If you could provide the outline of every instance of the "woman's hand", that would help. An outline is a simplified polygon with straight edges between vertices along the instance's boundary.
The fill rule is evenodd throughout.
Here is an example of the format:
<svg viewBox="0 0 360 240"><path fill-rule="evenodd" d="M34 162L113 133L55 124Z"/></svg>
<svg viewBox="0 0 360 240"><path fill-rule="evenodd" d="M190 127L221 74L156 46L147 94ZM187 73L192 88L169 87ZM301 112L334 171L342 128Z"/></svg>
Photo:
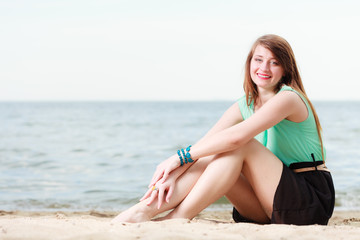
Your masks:
<svg viewBox="0 0 360 240"><path fill-rule="evenodd" d="M158 183L156 182L164 183L168 177L171 172L177 168L180 167L180 161L177 155L173 155L173 156L164 161L158 165L150 183L148 187L154 186Z"/></svg>
<svg viewBox="0 0 360 240"><path fill-rule="evenodd" d="M141 199L140 201L142 201L148 198L151 198L147 201L147 205L150 205L158 196L158 203L157 207L159 210L164 201L164 197L167 203L169 202L174 190L176 179L173 175L167 179L167 180L163 182L162 179L155 184L157 185L152 186L149 189Z"/></svg>

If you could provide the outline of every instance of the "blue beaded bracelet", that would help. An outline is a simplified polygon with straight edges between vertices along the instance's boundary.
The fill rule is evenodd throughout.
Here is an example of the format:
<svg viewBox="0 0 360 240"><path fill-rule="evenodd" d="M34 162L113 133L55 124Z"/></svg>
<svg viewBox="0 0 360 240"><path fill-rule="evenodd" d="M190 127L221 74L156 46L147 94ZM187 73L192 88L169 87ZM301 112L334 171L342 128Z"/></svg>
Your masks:
<svg viewBox="0 0 360 240"><path fill-rule="evenodd" d="M183 159L180 153L180 150L178 150L177 153L180 159L180 165L183 166L184 164Z"/></svg>
<svg viewBox="0 0 360 240"><path fill-rule="evenodd" d="M191 157L190 151L191 145L186 148L187 154L186 152L185 158L186 160L184 161L188 161L190 163L194 162L194 161Z"/></svg>
<svg viewBox="0 0 360 240"><path fill-rule="evenodd" d="M184 150L185 149L178 150L177 153L179 157L180 161L180 165L183 166L184 164L185 162L185 164L194 162L194 161L191 156L190 151L191 145L186 148L186 154ZM182 156L181 154L182 152Z"/></svg>
<svg viewBox="0 0 360 240"><path fill-rule="evenodd" d="M186 165L188 163L184 149L181 149L181 151L183 155L185 163Z"/></svg>
<svg viewBox="0 0 360 240"><path fill-rule="evenodd" d="M190 153L188 151L186 154L186 160L184 161L188 161L190 163L194 162L194 161L191 157Z"/></svg>

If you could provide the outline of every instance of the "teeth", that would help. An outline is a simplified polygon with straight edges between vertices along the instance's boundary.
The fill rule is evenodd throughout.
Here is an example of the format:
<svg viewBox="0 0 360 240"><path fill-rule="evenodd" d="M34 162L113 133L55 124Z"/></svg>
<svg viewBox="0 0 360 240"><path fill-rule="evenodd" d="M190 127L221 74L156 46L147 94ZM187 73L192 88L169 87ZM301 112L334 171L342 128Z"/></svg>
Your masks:
<svg viewBox="0 0 360 240"><path fill-rule="evenodd" d="M258 74L260 77L265 78L270 78L270 76L259 74Z"/></svg>

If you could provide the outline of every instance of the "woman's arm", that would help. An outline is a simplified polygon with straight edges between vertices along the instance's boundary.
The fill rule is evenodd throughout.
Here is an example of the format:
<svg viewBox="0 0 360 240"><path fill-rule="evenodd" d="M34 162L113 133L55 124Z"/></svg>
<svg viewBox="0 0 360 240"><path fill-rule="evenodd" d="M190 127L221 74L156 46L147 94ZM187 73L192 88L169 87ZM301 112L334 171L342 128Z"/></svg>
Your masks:
<svg viewBox="0 0 360 240"><path fill-rule="evenodd" d="M203 141L208 137L213 135L221 131L237 124L244 120L243 119L238 103L239 102L235 102L232 106L230 106L218 121L206 134L205 136L201 138L198 142L202 142Z"/></svg>
<svg viewBox="0 0 360 240"><path fill-rule="evenodd" d="M206 139L221 131L237 124L244 120L243 119L243 118L238 105L238 102L236 102L230 106L212 128L195 144L197 144L207 140ZM182 173L186 171L190 165L188 164L181 168L181 170L176 173L177 177L179 177ZM171 157L178 158L178 154Z"/></svg>
<svg viewBox="0 0 360 240"><path fill-rule="evenodd" d="M302 111L306 110L306 105L295 92L287 91L283 91L270 99L258 110L249 118L225 129L209 134L191 148L190 154L191 152L192 159L197 160L204 157L234 150L246 143L260 133L270 128L286 118L291 118L298 115ZM165 181L169 174L181 164L175 155L168 159L169 164L161 169L157 169L154 175L155 182L161 178Z"/></svg>
<svg viewBox="0 0 360 240"><path fill-rule="evenodd" d="M237 101L228 108L222 116L217 122L197 143L201 143L211 136L238 123L242 121L243 119ZM172 179L176 179L184 173L192 164L186 164L179 168L177 167L179 159L177 153L166 160L162 162L158 165L151 181L148 187L154 186L162 177L163 170L167 168L171 165L175 169L171 173ZM144 195L141 200L148 199L151 195L151 190L148 190ZM152 197L148 202L149 205L156 198ZM171 196L171 192L166 196L168 200ZM166 179L164 177L162 184ZM175 163L174 161L175 158Z"/></svg>
<svg viewBox="0 0 360 240"><path fill-rule="evenodd" d="M202 141L194 145L191 150L191 155L193 159L198 159L206 156L213 155L234 150L246 143L260 133L270 128L286 118L290 118L295 115L307 108L304 103L296 93L289 91L283 91L270 99L258 110L249 118L244 121L209 136Z"/></svg>
<svg viewBox="0 0 360 240"><path fill-rule="evenodd" d="M239 115L237 115L235 109L230 110L226 117L214 126L200 141L193 145L190 152L193 160L197 160L204 157L234 150L246 143L260 133L270 128L286 118L290 118L306 108L305 104L295 92L287 91L283 91L270 99L248 119L239 122L234 125L229 124L236 122L227 118L233 115L238 116L237 121L239 121L241 114L239 109L237 110ZM159 165L153 176L152 184L155 184L160 178L163 183L172 171L180 166L179 158L174 154L173 156L166 160L166 164ZM183 171L187 170L185 167ZM233 105L230 109L234 107Z"/></svg>
<svg viewBox="0 0 360 240"><path fill-rule="evenodd" d="M242 121L243 119L237 102L231 105L213 127L195 144L198 144L204 141L211 136L238 123ZM177 178L185 172L190 166L190 164L183 165L180 169L175 166L179 163L176 162L174 166L173 158L179 160L178 154L175 154L169 158L158 165L157 168L149 185L149 187L155 185L158 180L163 176L158 174L167 166L172 163L174 168L177 168L177 169L170 174L174 175Z"/></svg>

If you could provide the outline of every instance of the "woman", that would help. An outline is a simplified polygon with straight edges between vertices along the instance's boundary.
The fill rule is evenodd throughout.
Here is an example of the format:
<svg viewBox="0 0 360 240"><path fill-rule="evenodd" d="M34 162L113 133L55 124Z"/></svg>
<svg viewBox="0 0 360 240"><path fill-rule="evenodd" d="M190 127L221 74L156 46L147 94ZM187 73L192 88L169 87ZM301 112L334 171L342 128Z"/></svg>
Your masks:
<svg viewBox="0 0 360 240"><path fill-rule="evenodd" d="M331 216L334 208L334 189L331 174L324 165L325 153L321 136L321 126L313 106L307 97L300 77L292 49L286 40L276 35L266 35L259 38L254 44L247 58L244 86L245 96L231 106L205 136L193 146L182 150L158 165L147 192L138 204L118 215L113 221L130 222L149 221L158 214L168 210L173 210L159 220L175 218L192 218L222 196L226 196L233 205L233 218L237 222L275 223L288 224L326 224Z"/></svg>

